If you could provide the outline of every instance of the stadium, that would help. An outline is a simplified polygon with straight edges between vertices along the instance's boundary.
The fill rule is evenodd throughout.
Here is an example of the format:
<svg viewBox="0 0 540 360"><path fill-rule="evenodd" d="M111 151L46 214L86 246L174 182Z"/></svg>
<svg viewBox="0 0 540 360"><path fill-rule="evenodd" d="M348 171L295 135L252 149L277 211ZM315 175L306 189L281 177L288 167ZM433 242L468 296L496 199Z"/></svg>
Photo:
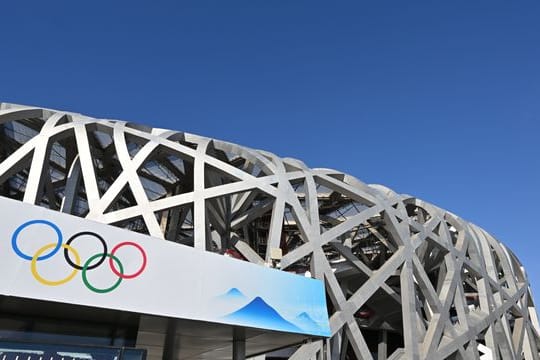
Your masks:
<svg viewBox="0 0 540 360"><path fill-rule="evenodd" d="M540 328L526 272L513 252L484 230L447 211L412 196L398 194L381 185L368 185L349 175L330 169L311 169L299 160L196 135L114 120L92 118L76 113L2 103L0 109L0 208L2 212L0 360L113 359L292 359L296 360L411 359L540 359Z"/></svg>

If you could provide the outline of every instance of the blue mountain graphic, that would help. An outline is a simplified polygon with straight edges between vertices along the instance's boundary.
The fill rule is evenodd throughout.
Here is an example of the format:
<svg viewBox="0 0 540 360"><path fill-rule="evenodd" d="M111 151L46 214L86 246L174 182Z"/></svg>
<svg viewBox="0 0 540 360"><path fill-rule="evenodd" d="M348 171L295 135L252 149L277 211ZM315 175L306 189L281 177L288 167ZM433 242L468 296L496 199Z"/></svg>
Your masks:
<svg viewBox="0 0 540 360"><path fill-rule="evenodd" d="M224 319L228 321L247 326L256 327L292 332L304 332L300 328L286 320L274 309L269 305L260 297L255 297L251 302L238 310L225 316Z"/></svg>
<svg viewBox="0 0 540 360"><path fill-rule="evenodd" d="M232 299L245 299L246 297L239 289L235 288L231 288L225 293L219 296L219 298L223 298L223 299L227 298Z"/></svg>
<svg viewBox="0 0 540 360"><path fill-rule="evenodd" d="M307 332L318 332L320 331L320 327L318 323L313 320L306 312L303 312L297 316L294 321L295 324L302 329Z"/></svg>

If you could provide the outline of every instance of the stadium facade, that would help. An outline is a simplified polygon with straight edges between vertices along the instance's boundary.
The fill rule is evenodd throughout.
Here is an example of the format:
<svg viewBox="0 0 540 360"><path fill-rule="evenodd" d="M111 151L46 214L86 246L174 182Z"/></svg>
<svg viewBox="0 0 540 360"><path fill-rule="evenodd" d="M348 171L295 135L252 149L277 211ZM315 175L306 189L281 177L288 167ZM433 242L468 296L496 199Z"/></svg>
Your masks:
<svg viewBox="0 0 540 360"><path fill-rule="evenodd" d="M487 232L449 212L411 196L400 195L383 186L365 184L351 176L331 169L309 169L301 161L196 135L113 120L96 119L74 113L4 103L0 107L0 206L2 214L0 360L25 359L120 359L240 359L247 355L268 359L539 359L540 328L526 273L516 256ZM224 296L236 305L220 303ZM106 285L111 271L117 277ZM241 305L244 312L229 312Z"/></svg>

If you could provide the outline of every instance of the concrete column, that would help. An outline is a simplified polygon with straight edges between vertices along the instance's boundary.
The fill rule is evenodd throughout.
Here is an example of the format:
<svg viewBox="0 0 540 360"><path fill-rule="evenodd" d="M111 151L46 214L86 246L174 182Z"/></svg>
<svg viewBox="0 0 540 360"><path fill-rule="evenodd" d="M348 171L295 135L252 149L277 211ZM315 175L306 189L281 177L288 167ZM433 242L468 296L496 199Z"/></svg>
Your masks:
<svg viewBox="0 0 540 360"><path fill-rule="evenodd" d="M246 353L245 334L245 330L242 328L237 328L235 327L233 331L233 353L232 360L246 360Z"/></svg>
<svg viewBox="0 0 540 360"><path fill-rule="evenodd" d="M139 327L136 344L136 348L142 348L147 350L147 360L163 360L164 347L167 330L167 319L152 316L142 315L139 322Z"/></svg>
<svg viewBox="0 0 540 360"><path fill-rule="evenodd" d="M380 330L379 333L378 352L377 350L378 356L378 360L386 360L387 358L387 331L385 330Z"/></svg>
<svg viewBox="0 0 540 360"><path fill-rule="evenodd" d="M234 340L233 343L233 360L245 360L246 358L245 344L245 340Z"/></svg>
<svg viewBox="0 0 540 360"><path fill-rule="evenodd" d="M163 359L174 359L177 350L176 345L176 340L177 320L175 319L169 318L167 322L166 336L165 337L163 352Z"/></svg>

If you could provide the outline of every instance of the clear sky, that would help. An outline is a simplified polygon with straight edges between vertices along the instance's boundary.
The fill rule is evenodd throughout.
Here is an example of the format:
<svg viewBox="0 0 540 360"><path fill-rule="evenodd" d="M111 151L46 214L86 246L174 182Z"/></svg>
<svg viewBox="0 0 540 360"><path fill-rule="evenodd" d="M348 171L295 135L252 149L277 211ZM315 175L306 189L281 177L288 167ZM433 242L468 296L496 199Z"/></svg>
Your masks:
<svg viewBox="0 0 540 360"><path fill-rule="evenodd" d="M481 226L511 247L529 271L536 297L540 299L540 93L540 1L441 1L298 1L294 0L204 1L19 1L4 1L0 8L0 101L35 105L84 113L96 117L115 118L201 134L301 159L310 167L328 167L347 172L368 183L381 183L399 192L416 195Z"/></svg>

